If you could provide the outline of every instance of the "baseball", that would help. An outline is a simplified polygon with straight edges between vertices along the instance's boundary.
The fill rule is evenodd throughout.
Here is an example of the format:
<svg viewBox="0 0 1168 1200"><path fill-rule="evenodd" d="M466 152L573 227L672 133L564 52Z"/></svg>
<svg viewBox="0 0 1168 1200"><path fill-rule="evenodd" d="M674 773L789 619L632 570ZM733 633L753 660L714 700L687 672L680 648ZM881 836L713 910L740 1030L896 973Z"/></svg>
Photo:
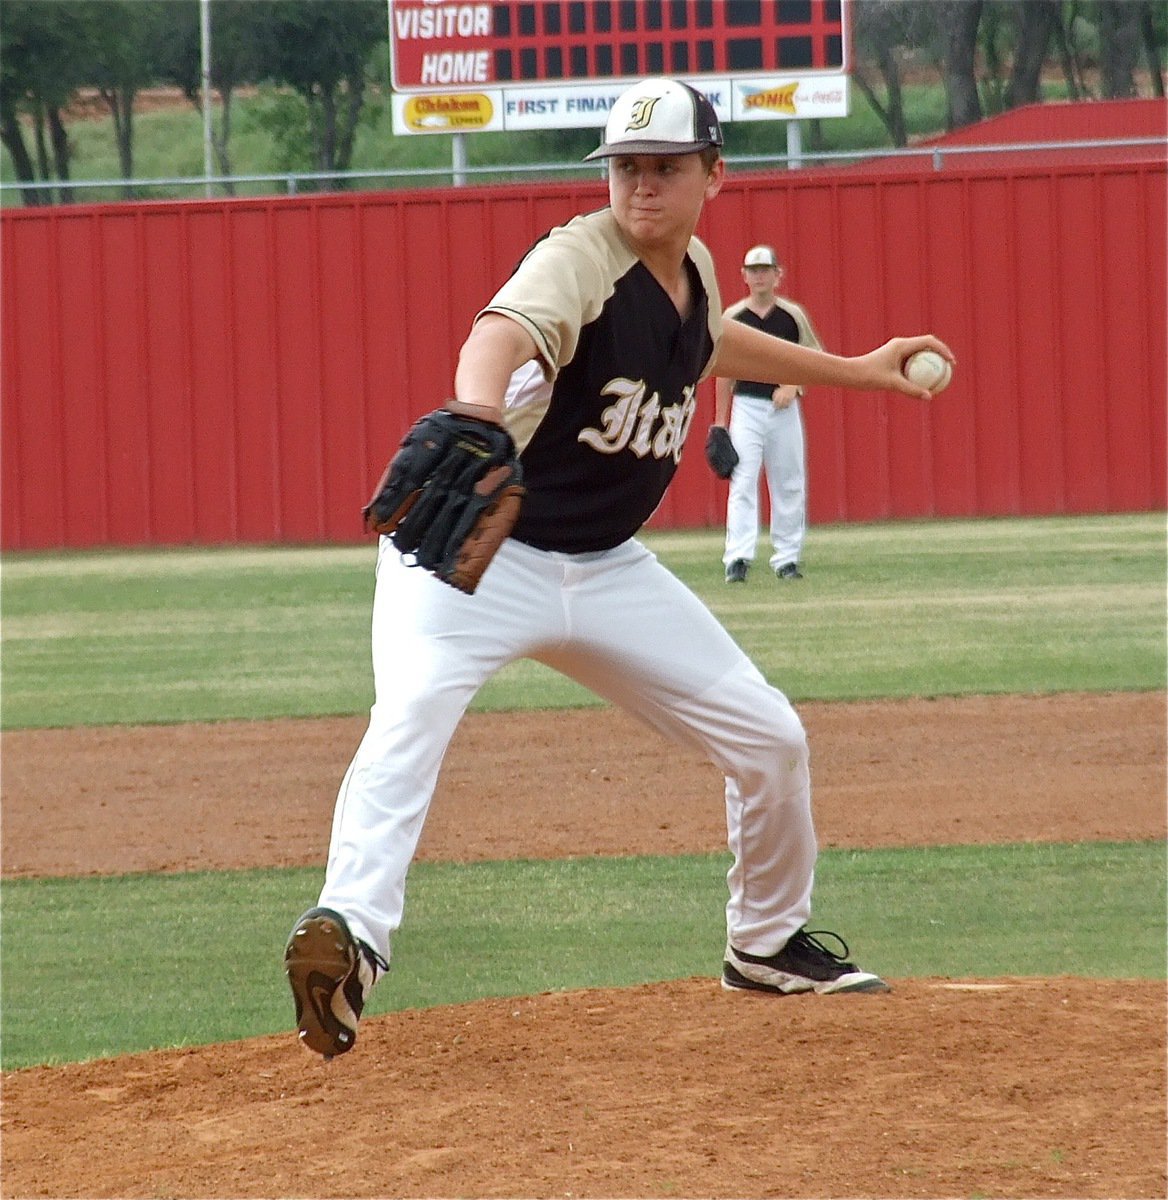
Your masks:
<svg viewBox="0 0 1168 1200"><path fill-rule="evenodd" d="M927 349L916 352L907 359L902 371L910 381L929 390L934 395L942 391L950 382L952 375L951 364L937 352Z"/></svg>

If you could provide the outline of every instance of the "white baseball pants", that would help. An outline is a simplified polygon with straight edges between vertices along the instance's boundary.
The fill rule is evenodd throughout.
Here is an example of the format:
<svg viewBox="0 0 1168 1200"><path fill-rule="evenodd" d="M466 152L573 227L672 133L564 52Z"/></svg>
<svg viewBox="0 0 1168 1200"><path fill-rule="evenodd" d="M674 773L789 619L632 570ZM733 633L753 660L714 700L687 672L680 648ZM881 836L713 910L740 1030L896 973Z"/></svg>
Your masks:
<svg viewBox="0 0 1168 1200"><path fill-rule="evenodd" d="M342 912L354 932L388 960L391 936L402 920L406 879L449 741L475 692L498 668L525 656L556 668L680 743L699 748L724 773L728 842L734 860L729 872L728 935L735 948L752 953L773 954L808 920L817 846L811 816L807 741L802 724L785 696L770 685L704 605L640 543L633 539L610 551L579 556L540 551L508 539L471 597L407 565L385 536L379 544L372 637L375 696L369 726L339 789L321 904Z"/></svg>
<svg viewBox="0 0 1168 1200"><path fill-rule="evenodd" d="M759 473L764 469L770 501L770 535L773 551L769 561L772 569L800 560L805 531L805 506L806 492L804 428L798 399L785 409L776 409L770 401L750 396L734 395L728 431L740 460L729 483L724 564L740 559L750 562L755 558L759 528Z"/></svg>

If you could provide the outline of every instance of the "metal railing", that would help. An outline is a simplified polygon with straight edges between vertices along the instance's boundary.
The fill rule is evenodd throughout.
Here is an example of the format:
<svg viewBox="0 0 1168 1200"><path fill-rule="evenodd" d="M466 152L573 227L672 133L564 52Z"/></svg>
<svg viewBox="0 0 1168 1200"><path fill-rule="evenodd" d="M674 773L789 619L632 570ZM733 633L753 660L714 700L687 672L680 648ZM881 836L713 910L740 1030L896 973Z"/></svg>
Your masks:
<svg viewBox="0 0 1168 1200"><path fill-rule="evenodd" d="M240 195L240 189L259 186L260 191L244 191L244 195L279 193L290 195L331 189L320 185L371 180L374 187L398 188L435 183L463 183L462 176L489 182L520 182L526 178L556 175L585 179L604 178L604 169L578 162L467 165L376 169L323 172L289 172L212 176L19 182L0 181L0 201L9 202L13 193L23 194L29 192L71 192L116 190L133 195L137 200L150 198L142 193L164 190L202 193L206 198ZM940 173L946 164L974 154L1038 154L1075 150L1157 147L1168 157L1168 142L1158 136L1115 139L1090 139L1066 141L868 149L841 151L808 151L798 154L726 155L727 166L751 169L798 169L813 165L853 165L874 160L930 158L932 170Z"/></svg>

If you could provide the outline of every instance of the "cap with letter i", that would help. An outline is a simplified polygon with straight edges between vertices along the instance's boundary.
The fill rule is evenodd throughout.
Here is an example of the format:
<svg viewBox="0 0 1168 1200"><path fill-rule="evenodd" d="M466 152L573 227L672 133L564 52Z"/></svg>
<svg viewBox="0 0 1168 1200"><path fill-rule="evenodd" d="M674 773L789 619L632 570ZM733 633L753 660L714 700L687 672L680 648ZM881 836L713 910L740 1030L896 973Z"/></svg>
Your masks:
<svg viewBox="0 0 1168 1200"><path fill-rule="evenodd" d="M722 147L723 141L721 126L712 104L704 95L688 85L668 78L656 78L640 82L622 93L613 105L606 124L604 142L585 157L585 161L623 155L684 155L698 152L708 147Z"/></svg>
<svg viewBox="0 0 1168 1200"><path fill-rule="evenodd" d="M777 268L779 264L773 247L761 243L751 248L746 252L743 262L743 267L768 267Z"/></svg>

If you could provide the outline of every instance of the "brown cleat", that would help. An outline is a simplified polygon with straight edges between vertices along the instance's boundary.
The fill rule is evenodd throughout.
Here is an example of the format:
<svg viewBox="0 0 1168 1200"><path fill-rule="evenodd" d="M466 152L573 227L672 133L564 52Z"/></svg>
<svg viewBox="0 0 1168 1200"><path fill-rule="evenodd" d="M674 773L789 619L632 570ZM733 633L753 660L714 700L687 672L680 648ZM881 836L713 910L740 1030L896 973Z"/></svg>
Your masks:
<svg viewBox="0 0 1168 1200"><path fill-rule="evenodd" d="M312 908L300 918L289 937L284 955L285 971L293 994L301 1044L328 1060L351 1049L356 1040L358 1021L369 991L377 977L377 968L386 966L368 947L354 938L341 914L326 908Z"/></svg>

